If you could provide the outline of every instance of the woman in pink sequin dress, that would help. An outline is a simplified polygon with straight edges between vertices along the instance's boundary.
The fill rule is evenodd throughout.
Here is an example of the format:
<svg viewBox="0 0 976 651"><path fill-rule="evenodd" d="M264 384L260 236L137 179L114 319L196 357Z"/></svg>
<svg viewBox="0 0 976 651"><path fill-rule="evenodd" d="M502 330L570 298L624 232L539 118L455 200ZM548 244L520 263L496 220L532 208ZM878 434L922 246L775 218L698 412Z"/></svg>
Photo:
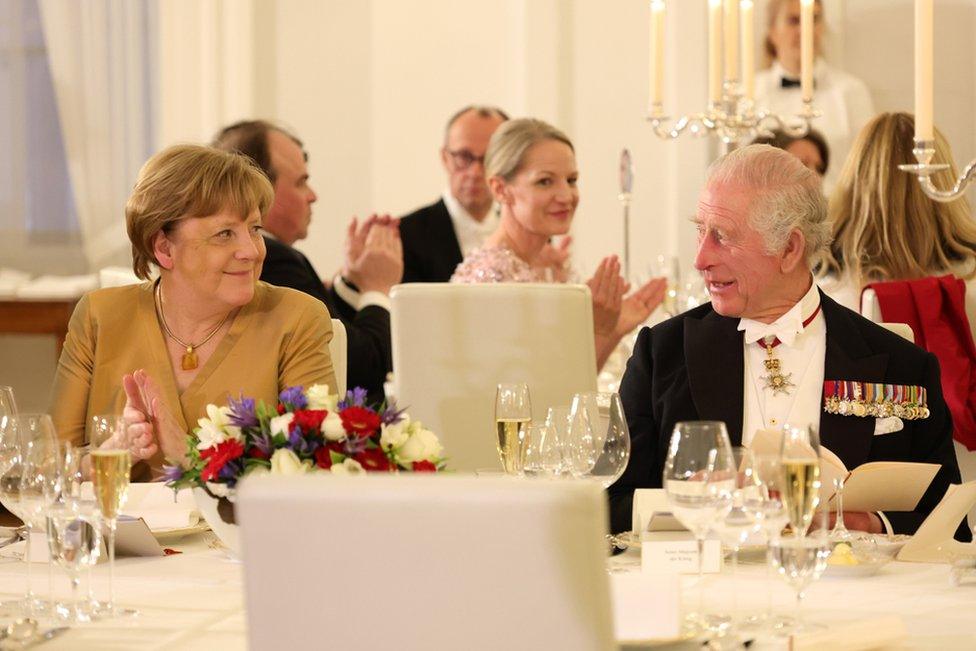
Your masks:
<svg viewBox="0 0 976 651"><path fill-rule="evenodd" d="M506 121L493 135L484 160L486 177L500 211L500 226L486 241L484 246L470 252L456 270L450 281L460 283L524 282L574 282L576 278L569 265L570 236L565 236L558 245L551 243L553 237L568 234L579 201L578 174L573 145L565 134L543 121L530 118ZM615 255L602 260L593 277L587 281L593 297L595 339L598 367L602 365L622 338L647 319L664 298L665 279L653 279L626 297L630 285L620 276L620 263Z"/></svg>

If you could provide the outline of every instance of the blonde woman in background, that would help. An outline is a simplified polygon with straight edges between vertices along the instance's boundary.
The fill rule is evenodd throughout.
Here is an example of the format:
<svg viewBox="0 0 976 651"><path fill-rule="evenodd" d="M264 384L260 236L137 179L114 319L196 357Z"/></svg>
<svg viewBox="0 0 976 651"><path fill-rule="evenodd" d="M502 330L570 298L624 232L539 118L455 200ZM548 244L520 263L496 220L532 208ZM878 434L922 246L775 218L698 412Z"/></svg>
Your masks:
<svg viewBox="0 0 976 651"><path fill-rule="evenodd" d="M816 0L814 8L814 46L815 58L813 103L824 114L813 123L826 139L831 158L839 163L845 159L855 136L861 128L875 113L870 94L863 81L830 65L822 58L824 23L822 2ZM801 67L800 32L800 0L769 0L767 7L767 30L764 42L764 60L767 68L757 73L755 81L755 97L757 105L784 116L796 115L802 107L800 83ZM828 196L838 178L840 165L834 165L824 176L825 190Z"/></svg>
<svg viewBox="0 0 976 651"><path fill-rule="evenodd" d="M579 200L578 173L573 145L564 133L541 120L518 119L505 122L493 134L485 158L485 169L489 187L500 210L499 227L488 237L484 246L471 251L457 268L451 281L461 283L519 282L569 282L575 276L569 265L569 236L553 247L552 237L568 235ZM594 329L598 368L602 366L622 338L646 320L663 299L666 283L664 278L653 279L626 297L629 285L620 275L620 263L615 255L602 259L595 274L587 283L593 295Z"/></svg>
<svg viewBox="0 0 976 651"><path fill-rule="evenodd" d="M858 312L862 287L874 281L907 280L951 273L967 281L966 308L971 327L976 323L976 228L966 198L948 203L935 202L924 194L916 178L899 170L897 164L913 162L914 117L906 113L883 113L872 120L861 131L845 164L837 187L830 200L829 211L833 241L819 266L820 284L826 293L845 306ZM951 187L958 175L949 146L943 135L935 130L936 151L933 163L949 165L949 169L935 174L933 180L939 188Z"/></svg>

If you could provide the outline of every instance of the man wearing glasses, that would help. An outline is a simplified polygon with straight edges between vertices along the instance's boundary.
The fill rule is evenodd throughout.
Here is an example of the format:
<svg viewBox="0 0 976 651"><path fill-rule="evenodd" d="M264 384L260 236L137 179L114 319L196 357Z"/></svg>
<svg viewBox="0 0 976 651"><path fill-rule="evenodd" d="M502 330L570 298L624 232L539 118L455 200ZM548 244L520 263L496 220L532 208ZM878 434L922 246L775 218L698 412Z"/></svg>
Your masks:
<svg viewBox="0 0 976 651"><path fill-rule="evenodd" d="M455 113L447 123L444 145L441 149L441 159L448 176L449 186L440 200L403 217L400 224L404 263L403 282L447 282L468 251L482 245L486 237L497 228L498 217L492 210L492 199L484 174L484 156L494 130L509 117L499 108L484 106L468 106Z"/></svg>

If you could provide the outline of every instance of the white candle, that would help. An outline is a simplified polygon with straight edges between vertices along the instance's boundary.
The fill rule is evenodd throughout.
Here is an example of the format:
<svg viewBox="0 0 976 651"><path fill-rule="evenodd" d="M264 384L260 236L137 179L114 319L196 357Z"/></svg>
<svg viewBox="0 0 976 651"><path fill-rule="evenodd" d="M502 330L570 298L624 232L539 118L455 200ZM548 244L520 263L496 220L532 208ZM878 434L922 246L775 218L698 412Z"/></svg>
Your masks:
<svg viewBox="0 0 976 651"><path fill-rule="evenodd" d="M663 102L663 88L665 49L665 5L664 0L652 0L650 7L651 11L650 71L650 93L649 112L652 116Z"/></svg>
<svg viewBox="0 0 976 651"><path fill-rule="evenodd" d="M725 57L724 61L725 71L725 80L732 82L739 81L739 21L738 0L724 0L724 47Z"/></svg>
<svg viewBox="0 0 976 651"><path fill-rule="evenodd" d="M744 97L750 100L754 98L755 84L754 80L755 68L755 63L754 59L755 53L753 17L754 13L754 0L741 0L740 5L742 64L742 84Z"/></svg>
<svg viewBox="0 0 976 651"><path fill-rule="evenodd" d="M933 0L915 0L915 128L915 140L930 141L934 139L933 112Z"/></svg>
<svg viewBox="0 0 976 651"><path fill-rule="evenodd" d="M801 89L803 101L812 101L813 93L814 43L814 0L801 0Z"/></svg>
<svg viewBox="0 0 976 651"><path fill-rule="evenodd" d="M720 45L722 22L722 0L709 0L709 21L708 25L709 37L709 63L708 74L709 82L708 87L709 91L708 98L710 103L714 104L719 102L722 96L722 82L721 49Z"/></svg>

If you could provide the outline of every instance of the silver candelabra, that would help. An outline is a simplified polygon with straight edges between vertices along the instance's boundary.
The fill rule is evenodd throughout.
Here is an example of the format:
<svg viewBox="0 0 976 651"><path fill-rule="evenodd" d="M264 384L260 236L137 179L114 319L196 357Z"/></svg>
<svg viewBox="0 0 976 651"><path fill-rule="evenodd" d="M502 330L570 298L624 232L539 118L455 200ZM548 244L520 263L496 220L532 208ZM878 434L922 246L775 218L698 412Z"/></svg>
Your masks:
<svg viewBox="0 0 976 651"><path fill-rule="evenodd" d="M772 137L775 129L795 138L803 137L809 132L811 120L823 114L812 105L812 100L805 99L799 113L791 118L778 115L764 109L757 110L753 101L744 97L739 84L733 81L724 83L722 99L711 103L705 112L685 115L672 122L671 118L665 114L661 102L654 103L647 118L657 136L664 140L676 139L686 131L695 136L714 134L730 150L736 148L741 143L759 136Z"/></svg>
<svg viewBox="0 0 976 651"><path fill-rule="evenodd" d="M937 172L949 169L949 164L935 164L931 163L935 153L935 142L931 140L915 140L913 153L918 163L899 165L899 169L916 175L924 193L935 201L944 202L950 202L958 199L963 196L968 186L976 180L976 159L970 162L963 172L957 179L953 187L948 190L939 190L935 185L931 177Z"/></svg>

